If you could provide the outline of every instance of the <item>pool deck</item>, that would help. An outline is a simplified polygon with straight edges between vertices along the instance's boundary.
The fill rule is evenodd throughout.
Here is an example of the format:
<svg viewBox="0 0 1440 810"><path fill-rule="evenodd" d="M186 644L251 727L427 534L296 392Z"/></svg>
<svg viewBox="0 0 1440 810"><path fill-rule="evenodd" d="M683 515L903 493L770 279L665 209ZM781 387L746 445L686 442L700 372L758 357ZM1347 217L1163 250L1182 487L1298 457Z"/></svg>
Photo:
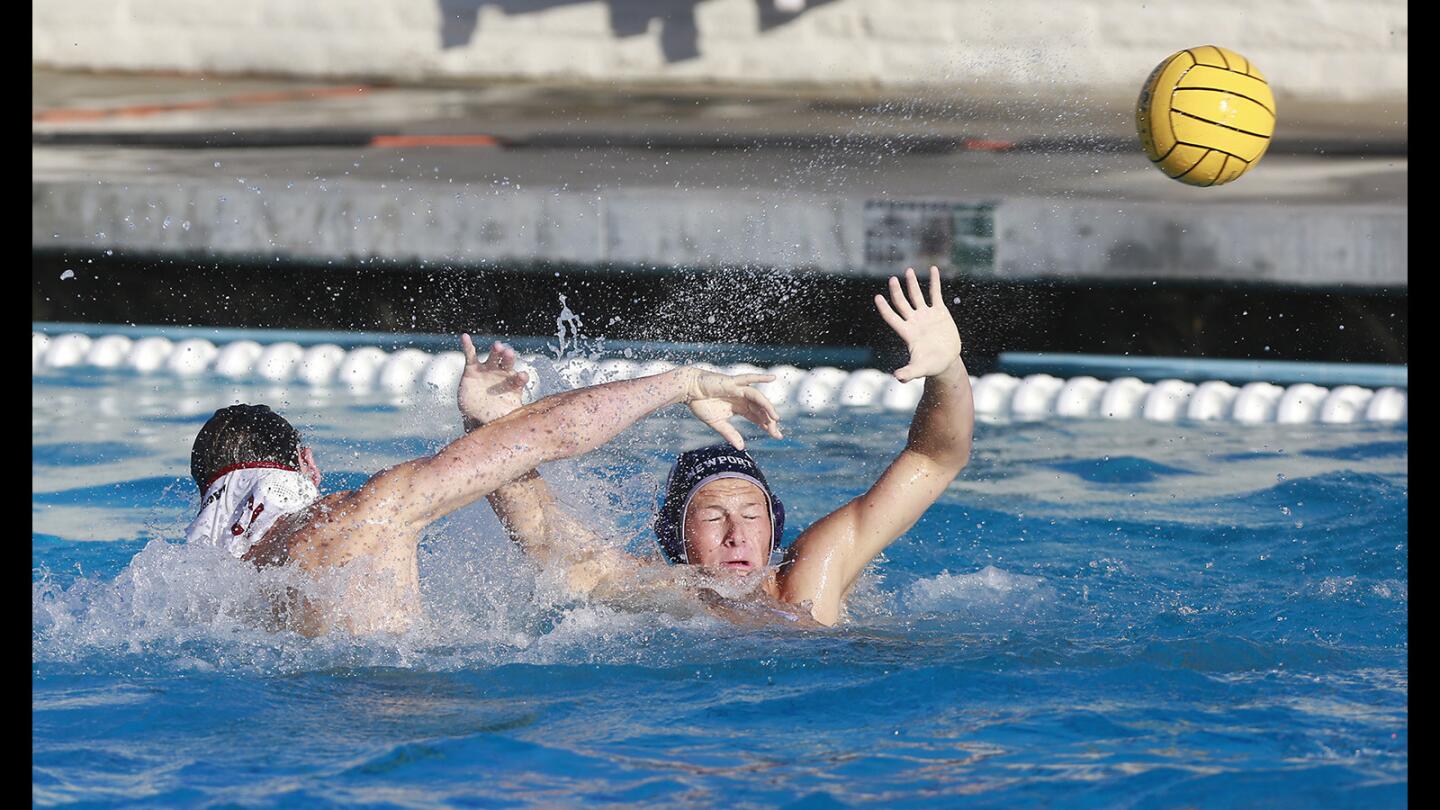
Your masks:
<svg viewBox="0 0 1440 810"><path fill-rule="evenodd" d="M1271 152L1250 174L1225 188L1197 189L1169 180L1148 165L1134 141L1129 111L1122 99L1038 104L936 97L905 100L804 95L516 85L393 87L205 77L72 74L34 71L32 246L38 250L344 264L377 260L465 266L792 267L839 275L882 276L905 264L935 263L982 280L1241 282L1322 288L1406 289L1408 270L1408 109L1286 108Z"/></svg>

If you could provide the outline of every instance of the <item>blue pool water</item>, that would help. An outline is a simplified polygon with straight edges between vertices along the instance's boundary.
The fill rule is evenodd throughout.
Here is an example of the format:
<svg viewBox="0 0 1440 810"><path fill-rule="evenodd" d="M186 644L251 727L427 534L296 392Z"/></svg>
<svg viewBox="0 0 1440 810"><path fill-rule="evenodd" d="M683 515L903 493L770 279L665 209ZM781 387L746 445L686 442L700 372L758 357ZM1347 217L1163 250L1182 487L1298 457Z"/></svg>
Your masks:
<svg viewBox="0 0 1440 810"><path fill-rule="evenodd" d="M37 803L332 806L981 807L1404 807L1408 775L1408 438L1404 428L1064 422L980 424L971 467L857 588L846 624L826 632L738 628L704 616L616 610L568 601L505 541L483 505L436 524L421 549L426 621L406 636L363 639L264 633L244 621L255 579L244 567L177 544L196 500L187 476L189 441L212 409L236 400L271 402L308 434L331 488L353 485L377 468L439 447L458 430L448 399L422 395L414 402L88 371L41 374L32 381L33 796ZM864 489L902 445L907 416L849 412L787 418L785 441L754 439L751 448L788 504L793 526L804 526ZM710 441L701 427L670 413L629 432L613 447L545 471L569 505L638 547L646 542L643 520L670 449Z"/></svg>

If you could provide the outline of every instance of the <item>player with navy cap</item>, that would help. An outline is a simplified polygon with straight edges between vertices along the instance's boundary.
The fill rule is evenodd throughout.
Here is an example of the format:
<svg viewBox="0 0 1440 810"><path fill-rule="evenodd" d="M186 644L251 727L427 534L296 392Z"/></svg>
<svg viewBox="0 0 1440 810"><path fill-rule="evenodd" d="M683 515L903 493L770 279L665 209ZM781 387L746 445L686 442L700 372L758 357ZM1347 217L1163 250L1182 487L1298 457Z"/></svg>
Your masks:
<svg viewBox="0 0 1440 810"><path fill-rule="evenodd" d="M772 554L780 550L785 518L784 506L724 413L699 414L730 442L681 453L667 476L653 526L664 559L680 568L674 584L694 586L685 568L728 579L753 578L752 599L789 607L793 613L829 625L842 617L845 597L869 563L916 522L969 461L974 417L973 401L957 327L943 300L938 268L930 268L928 301L913 270L907 270L905 281L889 279L890 300L874 296L879 316L908 343L909 362L894 373L901 382L925 378L924 392L915 412L904 449L869 489L800 533L777 566L770 565ZM565 567L572 589L593 595L628 594L655 583L654 576L640 576L645 560L617 551L559 508L542 479L533 470L490 494L489 501L512 538L543 564ZM460 404L469 429L501 418L520 404L519 389L525 378L502 359ZM466 375L480 374L473 359Z"/></svg>

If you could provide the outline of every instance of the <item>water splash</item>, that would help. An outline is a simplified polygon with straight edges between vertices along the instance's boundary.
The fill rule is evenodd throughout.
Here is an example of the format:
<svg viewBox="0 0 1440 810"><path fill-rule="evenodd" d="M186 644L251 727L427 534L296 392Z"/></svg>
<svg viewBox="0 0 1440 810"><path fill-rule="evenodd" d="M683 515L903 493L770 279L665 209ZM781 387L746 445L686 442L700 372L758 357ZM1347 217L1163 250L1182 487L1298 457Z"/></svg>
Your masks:
<svg viewBox="0 0 1440 810"><path fill-rule="evenodd" d="M566 297L562 292L559 296L562 311L556 316L557 342L553 349L556 360L566 356L567 351L576 351L580 350L582 322L580 318L573 313L568 306Z"/></svg>

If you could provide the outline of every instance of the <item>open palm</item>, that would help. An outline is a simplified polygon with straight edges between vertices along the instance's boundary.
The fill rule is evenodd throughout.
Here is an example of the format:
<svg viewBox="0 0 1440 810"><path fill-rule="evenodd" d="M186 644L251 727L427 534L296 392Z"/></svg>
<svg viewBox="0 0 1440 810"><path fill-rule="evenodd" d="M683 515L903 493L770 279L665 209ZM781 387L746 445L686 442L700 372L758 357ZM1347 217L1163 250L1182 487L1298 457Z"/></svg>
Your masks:
<svg viewBox="0 0 1440 810"><path fill-rule="evenodd" d="M875 295L875 304L885 322L906 341L909 351L909 362L894 372L894 376L902 382L935 375L947 369L960 355L961 341L953 318L943 303L938 267L931 266L929 284L930 301L926 301L913 268L907 268L905 291L896 277L889 278L889 290L894 307L881 295Z"/></svg>

